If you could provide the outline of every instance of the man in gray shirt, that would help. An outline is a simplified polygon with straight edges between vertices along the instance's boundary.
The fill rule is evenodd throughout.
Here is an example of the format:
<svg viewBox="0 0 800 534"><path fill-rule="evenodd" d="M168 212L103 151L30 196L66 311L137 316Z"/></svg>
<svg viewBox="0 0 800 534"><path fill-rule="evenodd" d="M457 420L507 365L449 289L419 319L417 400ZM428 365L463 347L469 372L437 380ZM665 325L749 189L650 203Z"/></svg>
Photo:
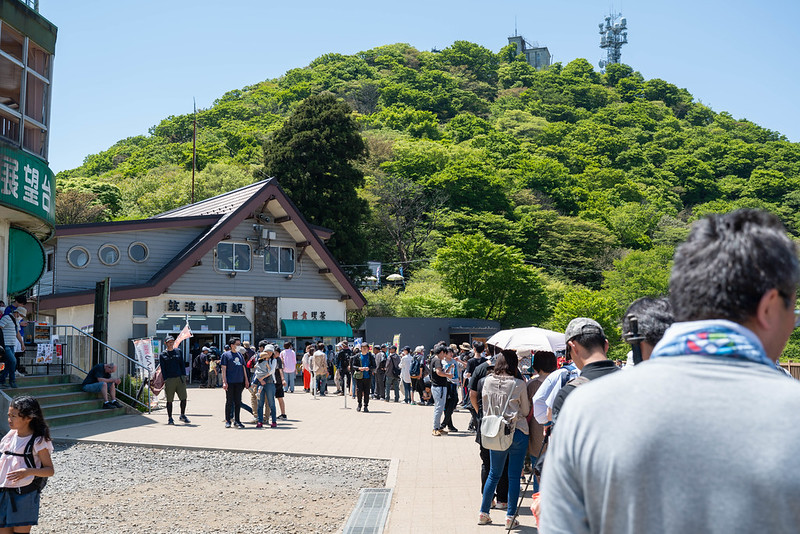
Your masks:
<svg viewBox="0 0 800 534"><path fill-rule="evenodd" d="M797 532L800 527L800 454L800 383L775 370L775 364L795 326L796 291L800 275L796 249L777 217L756 210L741 210L697 221L686 242L676 250L670 285L670 300L676 321L666 332L648 360L627 371L579 387L564 403L542 476L540 533L666 533Z"/></svg>

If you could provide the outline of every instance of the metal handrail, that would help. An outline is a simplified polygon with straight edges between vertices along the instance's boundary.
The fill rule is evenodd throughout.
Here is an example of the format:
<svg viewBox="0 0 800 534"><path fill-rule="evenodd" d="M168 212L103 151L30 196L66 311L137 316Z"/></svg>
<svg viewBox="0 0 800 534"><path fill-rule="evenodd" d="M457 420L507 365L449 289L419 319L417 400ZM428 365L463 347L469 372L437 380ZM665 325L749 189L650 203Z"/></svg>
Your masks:
<svg viewBox="0 0 800 534"><path fill-rule="evenodd" d="M129 368L138 371L139 376L146 380L147 387L147 404L118 389L117 393L129 399L135 404L145 407L151 413L151 402L149 385L152 378L152 374L148 367L88 333L72 325L48 325L52 332L57 329L63 329L66 336L75 335L96 343L105 350L105 355L101 360L105 362L109 362L108 351L112 353L114 359L121 359L121 363L127 363ZM71 351L69 354L69 360L64 362L66 365L79 371L85 375L89 372L83 368L73 360ZM123 366L117 365L117 369L121 370ZM126 372L125 375L130 375L130 372ZM120 371L120 375L124 374Z"/></svg>

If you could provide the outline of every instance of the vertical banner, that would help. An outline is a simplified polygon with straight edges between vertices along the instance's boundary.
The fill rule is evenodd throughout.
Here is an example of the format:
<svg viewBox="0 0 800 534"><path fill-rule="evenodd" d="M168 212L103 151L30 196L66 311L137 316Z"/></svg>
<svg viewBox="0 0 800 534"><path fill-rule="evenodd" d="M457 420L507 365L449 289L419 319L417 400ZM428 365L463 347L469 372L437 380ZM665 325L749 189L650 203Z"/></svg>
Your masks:
<svg viewBox="0 0 800 534"><path fill-rule="evenodd" d="M392 345L398 349L399 351L400 340L401 334L396 334L395 336L394 334Z"/></svg>
<svg viewBox="0 0 800 534"><path fill-rule="evenodd" d="M134 344L137 360L140 364L148 369L151 373L155 371L155 365L152 341L153 340L149 338L134 340Z"/></svg>

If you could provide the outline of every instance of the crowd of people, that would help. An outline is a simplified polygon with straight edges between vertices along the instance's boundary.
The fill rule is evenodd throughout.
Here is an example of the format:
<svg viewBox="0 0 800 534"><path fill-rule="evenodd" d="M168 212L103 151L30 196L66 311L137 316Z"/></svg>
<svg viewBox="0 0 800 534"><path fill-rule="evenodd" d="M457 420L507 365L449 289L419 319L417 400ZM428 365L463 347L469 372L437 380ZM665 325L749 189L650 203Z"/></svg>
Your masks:
<svg viewBox="0 0 800 534"><path fill-rule="evenodd" d="M470 384L473 407L486 424L502 416L501 432L482 422L478 438L484 460L478 524L490 524L492 507L506 508L506 527L514 529L526 455L530 457L542 480L531 506L541 533L662 533L795 532L800 524L800 510L793 503L800 496L795 467L800 467L797 417L800 407L800 384L778 365L779 358L800 319L795 300L800 274L796 247L777 217L755 210L741 210L723 215L713 215L695 223L686 242L677 248L671 275L669 298L640 298L630 306L623 317L624 340L631 345L628 364L622 369L607 357L609 342L601 325L588 316L572 319L565 330L565 365L558 366L554 353L535 353L531 363L536 374L525 383L514 350L493 355L474 371Z"/></svg>
<svg viewBox="0 0 800 534"><path fill-rule="evenodd" d="M258 426L285 418L284 393L294 391L294 365L300 361L304 390L324 396L332 379L336 394L357 396L358 411L368 414L370 400L400 401L400 383L405 404L433 405L433 436L456 432L451 416L459 404L470 410L481 461L479 525L492 523L491 509L505 509L507 529L517 527L518 501L525 473L535 471L533 510L542 534L571 533L795 532L800 524L800 509L792 504L800 495L798 447L800 443L800 384L781 369L777 362L800 318L795 302L800 273L796 246L776 217L757 210L743 210L699 220L675 255L668 298L640 298L630 306L623 317L623 337L632 348L624 368L607 358L610 343L602 326L591 317L574 317L565 328L566 352L560 357L549 350L520 355L515 350L498 350L479 342L457 346L441 342L430 349L342 342L335 348L309 343L299 360L290 342L281 349L264 340L255 349L235 338L218 357L205 348L208 385L220 380L225 391L225 426L242 428L240 409L258 410L253 417ZM37 401L30 397L13 398L8 414L10 430L0 443L0 528L27 533L38 518L38 492L53 471L49 433ZM167 396L168 423L173 425L172 404L176 394L180 402L180 419L186 423L186 375L180 350L169 337L159 358ZM114 400L113 367L100 363L84 388ZM241 402L245 388L251 391L251 408Z"/></svg>

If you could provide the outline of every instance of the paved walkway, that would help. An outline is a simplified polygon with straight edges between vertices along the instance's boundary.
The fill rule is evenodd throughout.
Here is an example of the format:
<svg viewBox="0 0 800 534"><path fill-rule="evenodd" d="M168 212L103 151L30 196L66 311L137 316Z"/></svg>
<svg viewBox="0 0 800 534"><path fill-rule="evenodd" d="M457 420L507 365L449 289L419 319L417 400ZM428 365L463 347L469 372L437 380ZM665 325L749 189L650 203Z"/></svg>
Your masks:
<svg viewBox="0 0 800 534"><path fill-rule="evenodd" d="M189 392L187 414L192 422L189 426L177 422L178 405L175 401L175 427L167 426L165 409L149 415L129 415L54 430L53 437L113 443L212 448L235 450L389 459L391 463L386 486L394 489L392 503L385 530L386 534L447 533L504 533L504 511L492 511L493 525L478 527L477 520L480 498L480 461L473 433L462 432L441 437L431 436L433 408L374 400L370 402L370 414L356 412L354 400L348 397L346 410L342 396L329 396L317 399L301 391L285 396L288 421L280 421L277 429L257 429L251 424L245 430L225 429L223 421L224 393L222 389L191 388ZM536 533L527 498L520 512L521 533ZM469 421L468 412L456 412L453 417L456 427L465 431ZM243 421L250 421L249 413L243 412ZM249 403L249 393L245 392L242 399Z"/></svg>

